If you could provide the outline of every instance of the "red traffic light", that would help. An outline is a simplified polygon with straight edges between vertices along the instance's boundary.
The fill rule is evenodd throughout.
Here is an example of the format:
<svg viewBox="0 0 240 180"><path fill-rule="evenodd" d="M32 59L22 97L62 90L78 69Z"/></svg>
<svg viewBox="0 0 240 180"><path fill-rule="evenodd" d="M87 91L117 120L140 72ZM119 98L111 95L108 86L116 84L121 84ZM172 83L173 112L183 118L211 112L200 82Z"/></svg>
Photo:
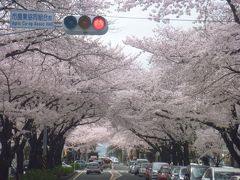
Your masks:
<svg viewBox="0 0 240 180"><path fill-rule="evenodd" d="M69 15L71 16L67 16L64 18L63 25L64 30L67 34L74 35L101 35L105 34L108 30L108 22L104 17L100 16L96 16L78 15Z"/></svg>
<svg viewBox="0 0 240 180"><path fill-rule="evenodd" d="M93 28L97 30L101 30L104 29L105 25L106 25L105 18L104 18L100 16L96 16L93 20L93 21L92 25L93 23Z"/></svg>

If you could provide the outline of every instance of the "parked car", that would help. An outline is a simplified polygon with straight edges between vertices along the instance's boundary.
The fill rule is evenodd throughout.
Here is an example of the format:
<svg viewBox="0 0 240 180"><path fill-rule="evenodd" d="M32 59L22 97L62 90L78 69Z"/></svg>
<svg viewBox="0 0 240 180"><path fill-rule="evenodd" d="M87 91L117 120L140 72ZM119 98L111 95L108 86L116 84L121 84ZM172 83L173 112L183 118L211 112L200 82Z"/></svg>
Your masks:
<svg viewBox="0 0 240 180"><path fill-rule="evenodd" d="M25 172L26 171L28 170L29 160L24 160L23 164L23 168Z"/></svg>
<svg viewBox="0 0 240 180"><path fill-rule="evenodd" d="M86 167L87 163L86 161L82 160L77 160L74 162L80 165L80 169L84 169Z"/></svg>
<svg viewBox="0 0 240 180"><path fill-rule="evenodd" d="M171 170L171 180L183 180L184 178L184 176L187 172L187 167L185 166L173 166Z"/></svg>
<svg viewBox="0 0 240 180"><path fill-rule="evenodd" d="M236 175L240 176L240 170L239 168L219 167L211 167L207 169L202 178L202 180L230 180L232 176L238 176Z"/></svg>
<svg viewBox="0 0 240 180"><path fill-rule="evenodd" d="M132 160L128 162L128 172L131 173L132 173L132 169L134 165L134 164L136 161L137 160Z"/></svg>
<svg viewBox="0 0 240 180"><path fill-rule="evenodd" d="M208 166L200 165L189 165L188 167L187 165L187 170L184 176L184 180L201 180L202 177L205 171L209 168Z"/></svg>
<svg viewBox="0 0 240 180"><path fill-rule="evenodd" d="M96 160L92 162L97 162L98 163L101 170L102 172L103 170L103 160Z"/></svg>
<svg viewBox="0 0 240 180"><path fill-rule="evenodd" d="M149 163L141 163L139 170L138 176L139 175L140 176L145 176L146 168L148 167Z"/></svg>
<svg viewBox="0 0 240 180"><path fill-rule="evenodd" d="M146 180L149 180L150 175L152 167L152 163L148 163L150 164L146 167L145 174L145 176Z"/></svg>
<svg viewBox="0 0 240 180"><path fill-rule="evenodd" d="M165 165L169 166L169 164L165 162L153 162L151 166L151 167L148 168L146 172L146 180L157 180L158 176L158 171L160 170L161 166Z"/></svg>
<svg viewBox="0 0 240 180"><path fill-rule="evenodd" d="M142 163L148 163L148 160L146 159L137 159L132 168L131 172L136 175L140 174L139 173L139 170Z"/></svg>
<svg viewBox="0 0 240 180"><path fill-rule="evenodd" d="M62 167L71 167L73 166L69 165L64 162L62 162Z"/></svg>
<svg viewBox="0 0 240 180"><path fill-rule="evenodd" d="M233 176L229 179L232 180L240 180L240 176Z"/></svg>
<svg viewBox="0 0 240 180"><path fill-rule="evenodd" d="M114 157L110 157L111 160L113 164L119 164L119 162L118 158Z"/></svg>
<svg viewBox="0 0 240 180"><path fill-rule="evenodd" d="M92 173L96 173L101 174L101 170L99 165L98 162L89 162L87 165L86 170L86 174Z"/></svg>
<svg viewBox="0 0 240 180"><path fill-rule="evenodd" d="M158 180L171 180L171 169L169 165L165 165L161 166L160 170L158 172Z"/></svg>

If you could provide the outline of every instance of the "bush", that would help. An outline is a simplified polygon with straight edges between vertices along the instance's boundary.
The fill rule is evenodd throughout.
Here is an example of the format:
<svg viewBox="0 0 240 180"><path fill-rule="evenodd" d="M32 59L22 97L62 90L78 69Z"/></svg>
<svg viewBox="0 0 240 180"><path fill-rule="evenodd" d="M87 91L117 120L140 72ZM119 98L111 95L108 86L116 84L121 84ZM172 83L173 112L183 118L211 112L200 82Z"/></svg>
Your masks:
<svg viewBox="0 0 240 180"><path fill-rule="evenodd" d="M57 180L57 177L53 174L51 170L30 170L25 173L27 174L22 175L20 179L21 180Z"/></svg>
<svg viewBox="0 0 240 180"><path fill-rule="evenodd" d="M25 174L20 177L20 180L59 180L60 177L66 176L74 172L73 167L66 167L58 166L51 170L40 169L38 170L28 170Z"/></svg>
<svg viewBox="0 0 240 180"><path fill-rule="evenodd" d="M70 174L74 172L73 167L66 167L59 166L55 167L52 171L52 173L58 177L65 176Z"/></svg>
<svg viewBox="0 0 240 180"><path fill-rule="evenodd" d="M70 165L74 168L74 164L75 164L75 170L79 170L84 168L79 165L81 164L75 163L71 163Z"/></svg>

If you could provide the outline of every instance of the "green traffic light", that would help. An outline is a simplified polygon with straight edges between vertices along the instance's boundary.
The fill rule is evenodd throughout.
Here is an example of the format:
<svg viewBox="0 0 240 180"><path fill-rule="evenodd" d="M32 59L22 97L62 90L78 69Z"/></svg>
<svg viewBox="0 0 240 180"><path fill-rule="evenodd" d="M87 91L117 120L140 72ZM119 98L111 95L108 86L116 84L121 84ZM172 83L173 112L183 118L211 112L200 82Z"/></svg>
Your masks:
<svg viewBox="0 0 240 180"><path fill-rule="evenodd" d="M74 29L77 25L77 19L73 16L68 16L64 18L64 25L69 29Z"/></svg>

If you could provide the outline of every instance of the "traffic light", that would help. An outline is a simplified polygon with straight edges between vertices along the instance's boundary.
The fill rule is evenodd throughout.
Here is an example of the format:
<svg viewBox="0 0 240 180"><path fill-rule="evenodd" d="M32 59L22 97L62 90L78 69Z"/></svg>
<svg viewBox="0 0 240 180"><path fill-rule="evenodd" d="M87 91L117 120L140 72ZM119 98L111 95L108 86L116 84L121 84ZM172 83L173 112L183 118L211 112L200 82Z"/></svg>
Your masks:
<svg viewBox="0 0 240 180"><path fill-rule="evenodd" d="M91 16L83 15L81 16L77 15L69 15L71 16L66 16L63 21L63 25L64 29L67 34L76 35L101 35L105 34L108 30L108 23L106 19L104 17L100 16Z"/></svg>

